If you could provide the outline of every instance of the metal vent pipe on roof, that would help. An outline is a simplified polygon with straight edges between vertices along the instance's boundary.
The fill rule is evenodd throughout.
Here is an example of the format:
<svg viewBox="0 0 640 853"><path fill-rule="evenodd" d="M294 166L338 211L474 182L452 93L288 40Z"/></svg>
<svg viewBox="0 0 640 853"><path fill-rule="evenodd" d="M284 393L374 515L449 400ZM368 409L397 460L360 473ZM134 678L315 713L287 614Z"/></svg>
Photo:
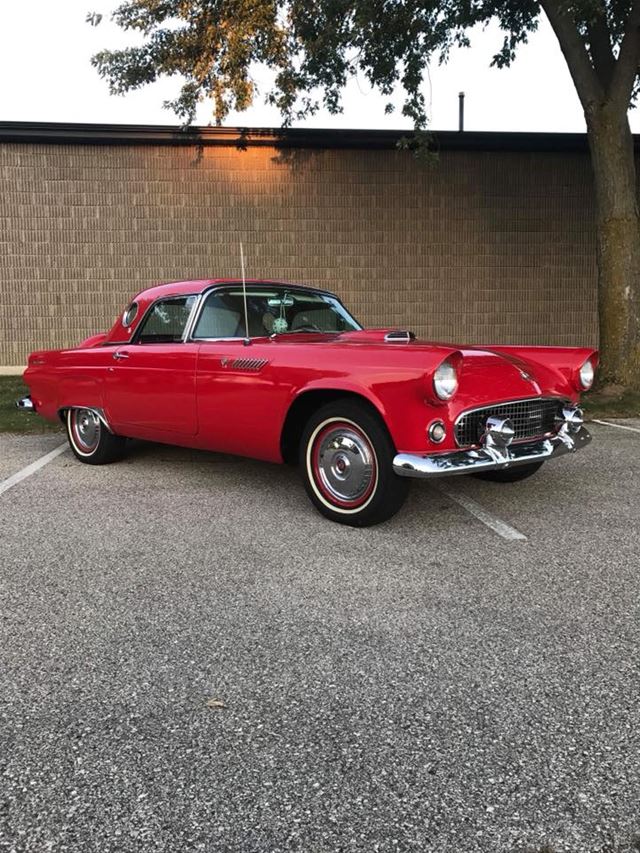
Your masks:
<svg viewBox="0 0 640 853"><path fill-rule="evenodd" d="M465 95L464 91L459 91L459 132L464 131L464 103Z"/></svg>

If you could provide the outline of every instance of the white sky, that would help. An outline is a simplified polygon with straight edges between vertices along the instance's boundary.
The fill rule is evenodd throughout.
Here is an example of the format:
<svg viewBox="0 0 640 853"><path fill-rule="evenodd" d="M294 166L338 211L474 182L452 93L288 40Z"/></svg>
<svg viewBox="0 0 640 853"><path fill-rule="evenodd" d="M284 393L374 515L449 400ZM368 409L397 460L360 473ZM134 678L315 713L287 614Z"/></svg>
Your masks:
<svg viewBox="0 0 640 853"><path fill-rule="evenodd" d="M162 107L162 101L175 96L180 85L176 77L121 97L109 96L106 84L90 65L90 57L100 49L120 47L133 42L135 35L125 34L108 21L108 14L117 4L117 0L0 0L0 121L55 121L154 124L176 124L176 116ZM555 37L544 19L540 29L521 50L511 70L489 69L490 58L502 41L497 27L473 33L471 49L454 51L447 66L433 66L425 91L431 103L431 127L435 129L458 129L458 91L466 92L465 129L515 131L585 131L582 111ZM369 90L363 79L348 86L341 117L320 113L303 124L316 127L393 128L409 126L399 113L384 115L385 100ZM272 126L281 124L278 113L258 103L246 113L230 115L225 125ZM105 21L95 29L84 22L88 11L105 13ZM211 123L210 110L203 104L198 115L198 124ZM640 133L640 110L631 111L632 130Z"/></svg>

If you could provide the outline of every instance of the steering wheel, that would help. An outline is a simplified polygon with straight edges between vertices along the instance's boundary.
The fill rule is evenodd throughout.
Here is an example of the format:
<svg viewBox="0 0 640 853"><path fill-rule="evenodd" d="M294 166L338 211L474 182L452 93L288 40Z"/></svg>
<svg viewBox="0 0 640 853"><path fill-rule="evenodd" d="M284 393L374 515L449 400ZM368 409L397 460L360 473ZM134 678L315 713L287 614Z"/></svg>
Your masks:
<svg viewBox="0 0 640 853"><path fill-rule="evenodd" d="M304 331L321 332L322 330L318 328L318 327L311 323L306 323L289 330L292 332Z"/></svg>

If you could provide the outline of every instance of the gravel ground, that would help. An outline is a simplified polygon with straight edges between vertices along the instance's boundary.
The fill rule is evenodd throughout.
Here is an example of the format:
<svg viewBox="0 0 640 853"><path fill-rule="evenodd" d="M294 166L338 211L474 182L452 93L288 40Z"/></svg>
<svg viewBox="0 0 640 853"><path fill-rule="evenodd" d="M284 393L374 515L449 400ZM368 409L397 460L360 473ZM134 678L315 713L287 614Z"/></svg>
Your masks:
<svg viewBox="0 0 640 853"><path fill-rule="evenodd" d="M558 460L524 483L500 486L466 478L450 482L451 491L467 495L529 537L525 542L506 542L432 486L416 483L406 508L390 523L363 531L333 525L314 513L293 470L282 467L152 445L133 446L126 462L101 468L83 466L66 453L0 497L0 851L127 853L131 851L270 851L431 851L435 853L550 850L569 853L639 850L640 825L640 541L640 434L593 424L594 444L575 457ZM60 442L52 436L0 437L0 477L7 477Z"/></svg>

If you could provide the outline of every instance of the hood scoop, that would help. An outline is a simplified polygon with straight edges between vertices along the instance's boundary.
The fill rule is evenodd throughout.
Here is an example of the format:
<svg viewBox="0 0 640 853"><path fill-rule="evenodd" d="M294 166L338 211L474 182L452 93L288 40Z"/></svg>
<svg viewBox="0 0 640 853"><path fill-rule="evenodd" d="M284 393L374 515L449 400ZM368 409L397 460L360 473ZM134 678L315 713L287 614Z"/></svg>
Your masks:
<svg viewBox="0 0 640 853"><path fill-rule="evenodd" d="M413 342L416 338L413 332L405 330L400 330L386 327L388 328L365 329L354 331L344 332L339 335L339 341L349 343L370 343L383 344L388 343L407 344Z"/></svg>
<svg viewBox="0 0 640 853"><path fill-rule="evenodd" d="M383 340L388 343L409 343L414 340L416 336L413 332L406 330L393 330L386 333Z"/></svg>

